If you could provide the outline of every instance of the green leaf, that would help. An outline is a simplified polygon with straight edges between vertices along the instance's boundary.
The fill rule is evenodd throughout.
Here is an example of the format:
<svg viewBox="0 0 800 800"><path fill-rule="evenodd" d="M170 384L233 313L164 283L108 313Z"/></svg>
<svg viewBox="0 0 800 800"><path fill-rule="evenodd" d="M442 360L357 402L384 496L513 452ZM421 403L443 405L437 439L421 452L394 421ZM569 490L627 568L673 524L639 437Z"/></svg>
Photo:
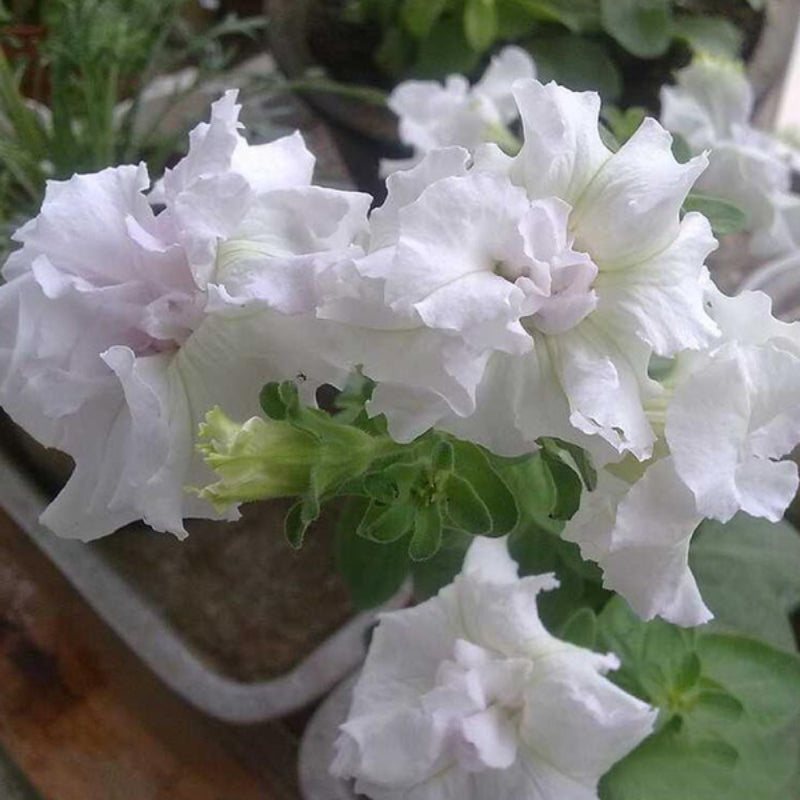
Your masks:
<svg viewBox="0 0 800 800"><path fill-rule="evenodd" d="M287 407L281 395L280 384L275 382L265 384L260 393L259 399L261 408L269 418L277 420L284 420L287 416Z"/></svg>
<svg viewBox="0 0 800 800"><path fill-rule="evenodd" d="M447 0L404 0L401 11L402 20L407 30L418 39L423 39L430 33L431 29L444 10L447 4Z"/></svg>
<svg viewBox="0 0 800 800"><path fill-rule="evenodd" d="M562 626L558 635L562 639L578 646L590 649L594 649L597 637L597 618L593 611L589 608L584 607L577 610Z"/></svg>
<svg viewBox="0 0 800 800"><path fill-rule="evenodd" d="M407 552L408 540L402 539L392 543L375 543L356 534L357 528L367 509L368 501L363 498L350 498L343 506L336 530L336 564L347 585L354 603L358 608L372 608L388 600L399 590L409 570L409 562Z"/></svg>
<svg viewBox="0 0 800 800"><path fill-rule="evenodd" d="M486 506L467 481L455 474L451 474L445 485L445 495L447 515L453 526L473 535L483 535L492 531L492 519Z"/></svg>
<svg viewBox="0 0 800 800"><path fill-rule="evenodd" d="M366 510L360 521L356 531L357 535L379 543L390 543L396 541L408 533L413 523L415 508L411 504L399 503L388 505L372 500Z"/></svg>
<svg viewBox="0 0 800 800"><path fill-rule="evenodd" d="M524 44L535 60L539 79L545 81L553 80L575 91L595 90L606 100L615 100L620 96L622 89L622 75L604 43L575 35L550 33L535 36L526 40Z"/></svg>
<svg viewBox="0 0 800 800"><path fill-rule="evenodd" d="M557 491L556 502L551 512L551 516L559 520L568 520L576 513L579 508L583 485L578 473L569 466L559 457L548 450L543 450L543 458L552 475Z"/></svg>
<svg viewBox="0 0 800 800"><path fill-rule="evenodd" d="M574 33L579 33L598 30L600 23L599 7L597 0L505 0L524 10L529 15L530 19L545 22L559 23Z"/></svg>
<svg viewBox="0 0 800 800"><path fill-rule="evenodd" d="M383 415L371 417L367 414L366 407L367 402L371 399L375 386L374 382L359 372L354 372L349 378L343 390L339 392L334 401L335 415L336 422L354 425L374 435L387 435L386 419Z"/></svg>
<svg viewBox="0 0 800 800"><path fill-rule="evenodd" d="M686 653L677 670L674 682L674 688L681 692L685 692L694 688L697 684L700 678L701 672L701 663L696 651Z"/></svg>
<svg viewBox="0 0 800 800"><path fill-rule="evenodd" d="M727 58L738 58L741 52L743 41L742 31L732 22L724 17L704 16L687 16L676 19L674 31L675 37L684 41L696 52L704 52Z"/></svg>
<svg viewBox="0 0 800 800"><path fill-rule="evenodd" d="M441 514L437 505L432 504L424 508L417 509L411 541L408 550L408 554L413 561L423 561L432 557L437 551L442 541L442 523Z"/></svg>
<svg viewBox="0 0 800 800"><path fill-rule="evenodd" d="M685 660L695 649L696 634L691 630L678 627L658 619L645 623L634 614L626 602L617 595L606 606L598 618L598 639L601 649L613 652L621 659L622 665L612 679L637 695L657 705L670 706L674 699L673 694L674 684L681 683L678 679L685 667Z"/></svg>
<svg viewBox="0 0 800 800"><path fill-rule="evenodd" d="M445 586L451 583L461 570L466 553L474 538L464 532L451 529L444 529L440 548L432 557L424 561L412 562L411 568L414 584L414 594L419 600L424 600L435 595Z"/></svg>
<svg viewBox="0 0 800 800"><path fill-rule="evenodd" d="M309 523L303 519L303 510L304 503L300 501L292 505L287 513L284 522L284 530L285 536L291 547L299 550L302 546Z"/></svg>
<svg viewBox="0 0 800 800"><path fill-rule="evenodd" d="M520 513L519 525L524 526L532 520L536 521L543 515L549 515L555 507L557 500L557 488L551 472L542 456L540 451L524 459L512 460L495 460L496 470L517 500Z"/></svg>
<svg viewBox="0 0 800 800"><path fill-rule="evenodd" d="M464 29L467 41L474 50L481 53L488 49L497 37L498 24L497 11L495 5L495 0L466 0L464 11Z"/></svg>
<svg viewBox="0 0 800 800"><path fill-rule="evenodd" d="M613 134L620 145L628 141L639 127L644 119L648 114L647 109L637 106L631 107L624 110L612 105L604 105L602 112L602 116L604 120L609 126Z"/></svg>
<svg viewBox="0 0 800 800"><path fill-rule="evenodd" d="M698 211L708 218L715 236L723 236L746 230L748 223L748 218L744 211L732 203L718 198L695 193L690 193L684 202L683 207L683 212Z"/></svg>
<svg viewBox="0 0 800 800"><path fill-rule="evenodd" d="M454 454L452 445L448 442L443 440L436 444L432 456L432 465L435 472L451 472L454 466Z"/></svg>
<svg viewBox="0 0 800 800"><path fill-rule="evenodd" d="M578 446L560 439L547 437L541 441L547 452L556 456L578 473L586 488L591 491L595 489L597 484L597 472L587 451Z"/></svg>
<svg viewBox="0 0 800 800"><path fill-rule="evenodd" d="M414 486L418 481L425 468L425 462L421 461L415 461L408 463L394 463L384 468L383 473L387 479L391 480L396 488L397 497L401 499L408 499Z"/></svg>
<svg viewBox="0 0 800 800"><path fill-rule="evenodd" d="M673 22L669 0L601 0L601 11L602 23L605 31L630 53L640 58L656 58L665 54L670 45L673 29Z"/></svg>
<svg viewBox="0 0 800 800"><path fill-rule="evenodd" d="M415 63L413 64L412 77L439 79L444 75L454 73L469 75L475 70L481 60L481 53L472 48L466 38L463 25L444 15L433 27L428 37L420 42Z"/></svg>
<svg viewBox="0 0 800 800"><path fill-rule="evenodd" d="M718 630L737 631L793 652L797 647L788 614L800 605L800 535L788 522L772 523L740 513L727 524L711 521L703 522L693 539L690 554L690 565L705 601L715 616L711 625Z"/></svg>
<svg viewBox="0 0 800 800"><path fill-rule="evenodd" d="M646 623L637 618L620 597L613 599L598 618L600 649L613 650L622 660L622 669L608 676L625 689L660 707L661 728L618 764L601 780L601 800L674 800L679 797L694 800L785 800L798 785L798 743L795 734L800 716L800 658L746 637L710 632L704 627L693 633L657 620Z"/></svg>
<svg viewBox="0 0 800 800"><path fill-rule="evenodd" d="M559 630L580 608L600 609L607 600L610 594L602 588L600 571L595 565L582 561L576 544L562 540L559 534L563 524L543 515L536 521L530 521L526 527L521 526L510 535L508 545L510 553L519 566L520 576L553 572L559 580L560 588L540 594L537 604L540 616L549 630Z"/></svg>
<svg viewBox="0 0 800 800"><path fill-rule="evenodd" d="M672 153L678 163L684 164L691 160L693 156L689 145L685 138L681 135L673 132L672 137L672 145L671 147Z"/></svg>
<svg viewBox="0 0 800 800"><path fill-rule="evenodd" d="M498 39L519 40L530 33L534 24L530 14L521 5L508 0L497 0L498 26Z"/></svg>
<svg viewBox="0 0 800 800"><path fill-rule="evenodd" d="M398 499L399 494L398 485L382 471L368 474L363 478L363 485L366 492L373 499L389 504Z"/></svg>
<svg viewBox="0 0 800 800"><path fill-rule="evenodd" d="M394 26L387 29L380 44L375 52L374 58L376 63L384 73L393 78L399 78L405 71L414 54L414 40L398 26Z"/></svg>
<svg viewBox="0 0 800 800"><path fill-rule="evenodd" d="M467 482L489 512L492 522L491 535L501 535L511 532L516 526L519 519L519 511L515 497L504 480L493 467L489 459L480 448L467 442L453 441L455 472Z"/></svg>
<svg viewBox="0 0 800 800"><path fill-rule="evenodd" d="M738 761L738 753L732 746L716 741L690 741L681 731L672 726L667 726L647 739L629 756L616 764L600 782L599 797L603 800L687 800L730 800L733 769Z"/></svg>
<svg viewBox="0 0 800 800"><path fill-rule="evenodd" d="M780 729L800 719L800 657L795 653L790 653L776 649L764 643L741 636L710 633L698 637L697 652L702 664L703 674L741 702L749 719L754 726L766 730Z"/></svg>

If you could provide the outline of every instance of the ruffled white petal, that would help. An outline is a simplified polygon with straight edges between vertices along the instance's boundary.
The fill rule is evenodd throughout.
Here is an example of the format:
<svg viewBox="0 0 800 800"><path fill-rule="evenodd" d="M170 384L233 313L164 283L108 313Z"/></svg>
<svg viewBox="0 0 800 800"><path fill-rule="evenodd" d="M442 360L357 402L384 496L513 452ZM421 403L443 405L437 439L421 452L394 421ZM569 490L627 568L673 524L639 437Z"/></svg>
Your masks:
<svg viewBox="0 0 800 800"><path fill-rule="evenodd" d="M708 277L705 284L705 301L710 315L719 328L722 334L719 344L731 342L753 345L763 345L768 343L774 347L800 355L800 323L784 323L772 316L772 300L768 295L760 291L743 291L733 297L729 297L718 290Z"/></svg>
<svg viewBox="0 0 800 800"><path fill-rule="evenodd" d="M705 155L697 156L685 164L678 164L671 152L672 137L653 119L647 117L633 136L599 169L586 189L575 202L571 223L578 248L588 251L601 271L629 267L654 257L675 240L679 230L679 213L688 191L709 162Z"/></svg>
<svg viewBox="0 0 800 800"><path fill-rule="evenodd" d="M552 800L563 797L595 799L599 777L651 732L656 711L609 683L603 673L620 665L615 656L594 653L554 639L542 626L536 609L536 595L557 585L552 576L517 578L503 541L477 540L468 553L462 574L435 598L415 608L383 615L355 690L349 720L341 727L333 773L356 779L356 788L377 800L482 800L491 796L507 800Z"/></svg>
<svg viewBox="0 0 800 800"><path fill-rule="evenodd" d="M384 160L381 164L381 174L390 176L394 171L413 168L424 154L443 148L459 146L475 152L487 141L514 139L507 127L517 116L517 108L512 93L512 86L516 80L533 78L537 72L530 56L521 47L506 47L493 57L484 75L474 87L470 87L466 77L459 75L449 75L444 82L410 80L400 83L389 95L388 104L398 117L400 139L417 150L413 158L395 161Z"/></svg>
<svg viewBox="0 0 800 800"><path fill-rule="evenodd" d="M564 537L579 544L584 556L597 562L603 570L605 586L621 594L644 620L659 616L676 624L692 626L707 622L712 616L704 604L688 565L689 544L693 533L704 517L697 509L692 494L677 475L671 458L664 458L652 464L632 486L610 475L602 475L595 491L582 497L581 508L565 528Z"/></svg>
<svg viewBox="0 0 800 800"><path fill-rule="evenodd" d="M238 309L265 305L289 314L313 311L318 302L317 279L326 268L344 260L361 257L363 250L354 243L365 239L367 227L366 214L371 200L367 195L315 187L275 190L255 201L230 237L219 245L212 285L209 289L212 299L209 310L222 309L226 304Z"/></svg>
<svg viewBox="0 0 800 800"><path fill-rule="evenodd" d="M601 272L593 285L598 298L597 316L602 318L605 325L620 332L630 332L649 345L658 355L671 356L681 350L702 348L712 343L718 334L717 327L704 306L705 294L701 279L705 259L717 246L706 217L690 212L682 219L676 238L663 250L652 258L626 270Z"/></svg>
<svg viewBox="0 0 800 800"><path fill-rule="evenodd" d="M721 139L729 137L737 126L745 125L749 122L754 102L753 91L740 63L707 55L696 56L691 65L676 72L677 86L664 86L661 91L661 122L669 131L681 134L695 153L711 146Z"/></svg>
<svg viewBox="0 0 800 800"><path fill-rule="evenodd" d="M412 168L391 174L386 180L387 196L383 204L374 210L370 217L370 250L374 251L384 247L396 244L399 234L399 211L414 202L429 185L442 178L465 175L469 156L468 150L458 147L447 147L430 151Z"/></svg>
<svg viewBox="0 0 800 800"><path fill-rule="evenodd" d="M795 355L767 344L759 347L731 344L720 351L705 367L692 373L678 388L667 412L666 435L678 474L694 494L698 509L703 515L727 521L740 509L778 521L797 490L797 471L794 465L772 461L788 453L800 439L800 361Z"/></svg>
<svg viewBox="0 0 800 800"><path fill-rule="evenodd" d="M598 124L600 104L599 95L591 92L579 93L570 91L554 83L543 85L534 79L517 83L514 93L524 128L524 145L516 158L512 173L514 180L524 186L531 198L556 196L574 205L600 168L612 154L600 140Z"/></svg>
<svg viewBox="0 0 800 800"><path fill-rule="evenodd" d="M310 184L314 161L298 133L265 145L249 146L239 132L239 106L236 102L237 91L231 90L212 106L211 122L198 125L190 134L190 151L174 168L166 171L163 181L163 195L167 208L163 223L185 250L198 285L202 288L212 279L218 243L230 237L240 224L255 198L269 192Z"/></svg>
<svg viewBox="0 0 800 800"><path fill-rule="evenodd" d="M611 333L590 318L566 334L548 338L548 347L552 361L570 406L570 423L583 434L599 436L619 452L629 451L641 459L649 457L656 438L644 410L643 401L654 390L646 375L650 349L634 340L617 343Z"/></svg>
<svg viewBox="0 0 800 800"><path fill-rule="evenodd" d="M704 55L695 58L691 65L677 73L677 85L661 89L662 122L668 129L682 136L694 153L710 150L710 166L697 182L697 191L727 200L742 209L747 215L747 229L750 234L749 248L752 255L763 259L789 252L796 247L800 233L796 197L790 193L792 150L776 138L751 126L754 95L741 63Z"/></svg>
<svg viewBox="0 0 800 800"><path fill-rule="evenodd" d="M524 746L522 758L528 761L532 779L536 765L545 764L553 771L545 772L541 780L549 785L523 796L536 797L579 797L596 798L598 779L640 743L652 730L656 714L648 705L615 686L589 665L574 658L568 665L563 660L554 664L547 677L528 686L520 733Z"/></svg>
<svg viewBox="0 0 800 800"><path fill-rule="evenodd" d="M493 56L484 74L474 87L476 91L489 98L495 104L502 119L506 122L512 122L517 116L517 107L512 92L512 85L519 80L534 79L536 75L536 67L528 52L517 46L506 46L500 52Z"/></svg>
<svg viewBox="0 0 800 800"><path fill-rule="evenodd" d="M490 100L471 93L468 81L463 76L451 75L446 78L444 85L434 81L407 81L400 84L393 90L388 99L388 106L399 116L399 132L402 140L423 153L440 147L457 146L473 149L483 142L489 123L500 120L498 112Z"/></svg>

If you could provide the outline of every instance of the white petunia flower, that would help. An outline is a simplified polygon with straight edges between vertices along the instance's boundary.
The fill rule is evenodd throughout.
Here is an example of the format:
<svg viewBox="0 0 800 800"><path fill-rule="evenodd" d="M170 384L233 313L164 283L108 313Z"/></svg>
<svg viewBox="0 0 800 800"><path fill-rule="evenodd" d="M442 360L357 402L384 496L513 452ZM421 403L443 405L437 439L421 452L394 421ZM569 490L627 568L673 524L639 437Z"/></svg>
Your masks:
<svg viewBox="0 0 800 800"><path fill-rule="evenodd" d="M235 91L213 105L211 122L193 130L189 154L163 178L164 211L155 215L145 195L150 183L144 166L124 166L49 184L41 213L14 235L22 245L4 267L7 284L0 288L0 402L20 425L43 443L71 454L76 467L66 487L44 513L43 520L60 535L89 540L141 517L155 528L184 535L183 518L214 515L212 506L184 494L185 485L204 485L211 476L193 447L197 425L216 404L242 419L255 414L259 389L266 381L301 376L308 399L320 382L340 379L343 373L324 359L325 323L313 323L318 296L314 275L336 261L360 254L369 197L310 186L313 158L297 134L265 145L249 146L239 132Z"/></svg>
<svg viewBox="0 0 800 800"><path fill-rule="evenodd" d="M434 331L462 361L440 359L433 372L422 363L414 376L394 375L392 362L379 350L358 355L366 372L379 381L372 409L386 413L394 436L411 439L433 423L508 456L532 450L540 436L558 436L586 446L607 460L627 451L648 458L655 438L642 404L659 388L646 375L651 352L669 356L683 349L706 347L718 333L703 307L702 271L704 259L716 244L705 216L691 213L679 218L681 203L706 162L702 156L680 166L671 155L669 134L651 119L614 155L601 142L598 130L599 96L530 81L517 84L515 92L525 131L525 143L517 158L502 157L491 145L479 152L468 170L466 152L456 148L430 153L415 169L390 176L386 204L372 214L370 254L357 265L364 277L383 284L384 316L399 315L407 328Z"/></svg>
<svg viewBox="0 0 800 800"><path fill-rule="evenodd" d="M602 470L596 490L583 496L580 510L565 528L564 537L580 544L583 555L601 564L606 586L622 594L642 618L660 616L682 625L697 625L711 618L688 566L691 536L704 517L726 521L739 511L778 522L798 490L797 465L782 459L800 440L800 326L778 322L770 314L770 300L762 293L748 292L729 299L709 284L707 303L723 334L719 345L706 353L680 353L667 381L668 393L650 407L651 417L662 434L655 461L646 466L629 461Z"/></svg>
<svg viewBox="0 0 800 800"><path fill-rule="evenodd" d="M508 126L516 120L518 115L511 88L515 80L535 78L536 66L527 52L517 46L507 46L494 57L481 79L473 86L461 75L449 75L443 85L435 81L406 81L398 85L389 96L388 105L399 118L399 132L401 140L415 149L415 156L408 160L382 162L382 172L386 174L413 166L426 153L442 147L460 146L472 151L487 141L497 141L505 145L514 139Z"/></svg>
<svg viewBox="0 0 800 800"><path fill-rule="evenodd" d="M710 150L709 167L698 180L696 187L699 192L729 200L746 212L752 237L750 250L757 257L772 257L793 249L800 240L800 199L790 193L792 150L776 138L755 129L750 123L754 102L753 91L740 63L709 55L695 57L691 65L676 73L676 86L664 86L661 91L661 122L669 130L684 137L692 154Z"/></svg>
<svg viewBox="0 0 800 800"><path fill-rule="evenodd" d="M332 772L341 777L355 778L357 791L377 800L486 800L596 799L598 779L652 731L657 712L606 679L603 674L620 666L614 654L601 655L559 640L547 632L537 617L537 595L558 586L552 574L519 579L504 541L477 538L469 550L461 575L436 597L412 609L382 615L355 691L348 721L342 725Z"/></svg>

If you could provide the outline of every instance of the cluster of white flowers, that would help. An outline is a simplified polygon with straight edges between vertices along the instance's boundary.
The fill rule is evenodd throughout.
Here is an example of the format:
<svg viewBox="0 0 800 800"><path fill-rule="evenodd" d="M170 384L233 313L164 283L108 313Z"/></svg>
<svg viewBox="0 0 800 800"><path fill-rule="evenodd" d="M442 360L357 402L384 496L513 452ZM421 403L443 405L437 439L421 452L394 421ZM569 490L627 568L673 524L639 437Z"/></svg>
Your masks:
<svg viewBox="0 0 800 800"><path fill-rule="evenodd" d="M297 134L263 146L249 146L239 132L235 91L213 105L211 122L193 130L189 154L163 178L164 211L156 215L146 197L149 181L145 165L113 168L49 185L41 213L14 235L22 245L4 266L5 285L0 288L0 404L34 437L73 456L76 467L68 484L44 514L43 521L60 535L88 540L104 535L141 518L154 528L184 535L184 517L214 517L212 506L185 493L185 486L206 483L213 475L195 451L196 428L214 404L247 418L258 411L258 392L265 380L291 378L301 373L338 383L342 376L317 357L313 331L302 320L316 308L312 274L317 266L362 252L355 242L365 235L369 196L310 186L314 160Z"/></svg>
<svg viewBox="0 0 800 800"><path fill-rule="evenodd" d="M743 210L748 216L748 229L751 234L750 250L755 257L770 258L795 250L800 242L800 196L791 193L791 171L797 164L797 152L776 138L753 127L754 94L741 62L704 54L695 57L691 65L676 73L676 85L663 87L661 91L661 122L668 130L683 137L692 154L710 150L710 165L697 182L698 191L728 200Z"/></svg>
<svg viewBox="0 0 800 800"><path fill-rule="evenodd" d="M580 544L583 554L603 566L606 585L622 594L644 619L658 615L681 625L697 625L711 618L688 566L689 545L694 530L705 517L728 522L738 510L778 522L798 489L797 467L790 461L780 461L800 439L800 328L776 321L770 314L770 300L762 293L748 292L730 299L708 282L706 304L722 334L713 347L699 352L683 351L675 359L663 384L665 392L648 405L648 415L659 435L653 458L644 465L629 458L602 470L597 489L584 497L580 510L568 524L564 536Z"/></svg>
<svg viewBox="0 0 800 800"><path fill-rule="evenodd" d="M57 534L89 540L137 519L181 536L188 516L215 517L214 507L185 489L214 479L195 447L199 423L215 405L239 420L256 415L260 388L268 381L295 380L308 404L322 383L341 387L356 367L377 383L369 413L385 415L393 438L407 442L434 427L509 457L535 452L542 437L556 437L587 449L601 476L564 532L639 614L693 626L710 618L688 566L689 540L704 517L727 521L738 510L777 521L798 488L797 468L781 458L800 440L800 329L774 320L767 297L756 292L725 298L712 284L703 262L717 245L705 216L681 212L686 196L710 164L702 150L724 132L740 146L750 103L734 90L720 108L665 95L665 117L689 119L683 131L698 154L683 165L673 158L670 134L651 118L615 153L599 135L599 97L527 78L514 84L512 104L498 87L509 76L534 72L518 51L506 50L474 90L452 79L442 93L459 108L452 131L404 120L404 134L421 151L417 164L388 177L386 202L370 213L368 195L312 186L313 159L298 134L265 145L249 146L239 129L235 91L213 104L211 121L193 130L188 155L165 175L155 198L144 166L124 166L49 184L41 213L14 235L21 246L8 260L0 293L0 404L34 437L73 456L75 473L43 517ZM556 640L538 622L536 593L555 587L552 575L518 579L504 542L478 539L458 580L426 604L382 619L339 744L335 769L377 800L421 800L444 797L548 800L557 797L596 799L599 778L652 730L655 712L602 677L618 661ZM484 139L488 125L520 117L525 141L513 157ZM407 87L412 110L437 116L436 104L417 103L430 88ZM681 76L681 87L697 87L700 64Z"/></svg>
<svg viewBox="0 0 800 800"><path fill-rule="evenodd" d="M449 75L443 84L435 81L406 81L398 85L389 96L388 105L399 118L399 134L402 141L414 149L414 155L410 159L382 161L381 169L385 175L399 169L406 169L417 163L423 155L435 149L452 146L461 146L472 152L485 142L492 141L513 147L517 144L514 136L509 127L519 116L511 89L516 80L536 78L536 68L534 62L526 51L516 46L507 46L493 57L484 75L473 87L463 75Z"/></svg>
<svg viewBox="0 0 800 800"><path fill-rule="evenodd" d="M386 203L368 215L368 196L311 186L312 158L297 135L251 147L239 133L233 92L214 105L211 122L193 131L188 156L164 177L159 214L148 203L145 167L122 167L50 185L41 214L15 234L22 246L8 261L0 294L0 404L39 440L73 455L77 469L44 517L59 534L90 539L140 517L156 528L182 534L184 517L215 515L211 506L183 490L213 479L194 447L198 424L216 404L240 420L257 413L258 389L268 380L297 379L308 403L323 382L340 386L355 366L378 383L369 409L385 414L393 437L406 442L434 426L506 456L531 453L544 435L586 447L601 470L601 480L566 531L640 613L693 625L709 617L686 564L690 535L702 517L728 519L737 510L778 519L798 486L796 467L778 460L800 440L800 342L795 327L776 323L762 295L726 299L712 287L703 262L716 245L705 216L680 211L687 194L709 162L703 153L680 165L671 154L671 136L651 118L614 154L598 133L599 97L530 79L516 82L513 93L524 132L524 145L513 158L491 143L470 152L460 147L433 149L413 168L390 175ZM666 378L651 377L654 356L670 361Z"/></svg>
<svg viewBox="0 0 800 800"><path fill-rule="evenodd" d="M560 640L547 633L537 614L537 595L558 586L552 574L519 578L503 540L477 538L469 550L462 573L436 597L411 609L382 615L356 688L348 721L341 727L333 773L356 779L356 790L375 800L431 800L441 798L515 800L596 800L598 779L652 731L657 711L608 681L603 674L620 666L615 655L595 653Z"/></svg>

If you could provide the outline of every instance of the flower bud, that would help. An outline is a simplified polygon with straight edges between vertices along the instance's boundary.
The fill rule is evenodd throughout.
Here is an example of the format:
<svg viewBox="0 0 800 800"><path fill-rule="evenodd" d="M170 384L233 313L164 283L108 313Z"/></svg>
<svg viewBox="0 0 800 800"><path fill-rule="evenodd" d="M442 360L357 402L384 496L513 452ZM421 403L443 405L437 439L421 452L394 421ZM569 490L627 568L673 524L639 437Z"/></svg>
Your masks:
<svg viewBox="0 0 800 800"><path fill-rule="evenodd" d="M200 497L209 501L220 511L236 503L300 494L308 488L311 468L317 460L318 443L313 435L297 428L288 422L254 417L242 424L234 422L218 406L207 412L206 421L199 426L200 442L197 447L207 463L219 476L220 480L198 491Z"/></svg>
<svg viewBox="0 0 800 800"><path fill-rule="evenodd" d="M220 511L234 504L272 498L302 495L311 488L320 493L364 472L381 449L383 442L350 425L341 424L319 412L302 427L290 421L254 417L242 424L234 422L217 406L206 414L206 421L200 425L198 449L220 478L217 482L197 491L198 495L212 503Z"/></svg>

